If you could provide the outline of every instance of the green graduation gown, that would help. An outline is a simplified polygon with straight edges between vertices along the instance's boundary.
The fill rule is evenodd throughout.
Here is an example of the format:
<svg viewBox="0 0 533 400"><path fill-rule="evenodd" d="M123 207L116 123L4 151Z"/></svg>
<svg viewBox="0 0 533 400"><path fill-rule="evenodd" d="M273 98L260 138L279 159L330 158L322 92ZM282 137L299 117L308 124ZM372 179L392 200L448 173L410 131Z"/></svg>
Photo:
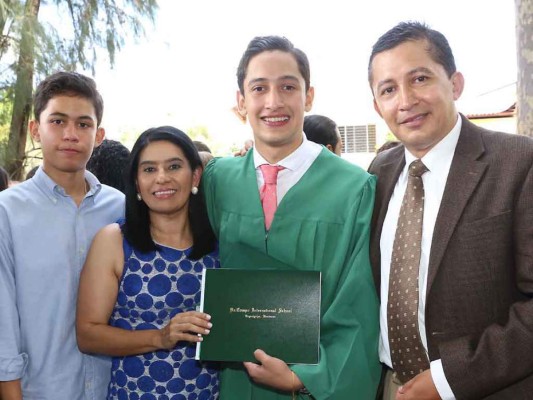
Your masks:
<svg viewBox="0 0 533 400"><path fill-rule="evenodd" d="M292 369L316 400L369 400L375 398L381 371L378 355L379 315L378 302L369 261L369 233L375 190L375 178L359 168L323 149L306 173L287 193L278 206L269 233L265 232L264 219L253 160L253 150L244 157L214 159L207 167L203 176L203 183L210 220L220 243L220 259L222 267L322 271L322 279L320 361L318 365L291 365ZM221 374L221 400L262 400L291 399L291 393L282 393L253 383L241 364L229 364Z"/></svg>

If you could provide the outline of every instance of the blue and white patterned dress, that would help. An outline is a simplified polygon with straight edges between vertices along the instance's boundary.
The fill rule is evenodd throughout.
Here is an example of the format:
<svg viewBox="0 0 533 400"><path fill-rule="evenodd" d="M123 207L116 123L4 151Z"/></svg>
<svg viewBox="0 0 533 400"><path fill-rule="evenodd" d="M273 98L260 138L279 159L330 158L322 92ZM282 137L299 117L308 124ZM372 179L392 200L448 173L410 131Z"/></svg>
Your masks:
<svg viewBox="0 0 533 400"><path fill-rule="evenodd" d="M190 250L183 251L162 246L160 250L144 253L136 252L125 238L123 244L125 260L124 269L115 306L110 319L110 325L129 330L160 329L167 325L171 318L180 312L193 311L200 302L200 283L203 268L219 268L218 250L198 260L187 259ZM218 371L215 364L200 363L194 359L195 345L188 342L180 342L171 352L163 350L139 355L113 358L110 383L108 389L107 399L132 400L199 400L218 399L219 386Z"/></svg>

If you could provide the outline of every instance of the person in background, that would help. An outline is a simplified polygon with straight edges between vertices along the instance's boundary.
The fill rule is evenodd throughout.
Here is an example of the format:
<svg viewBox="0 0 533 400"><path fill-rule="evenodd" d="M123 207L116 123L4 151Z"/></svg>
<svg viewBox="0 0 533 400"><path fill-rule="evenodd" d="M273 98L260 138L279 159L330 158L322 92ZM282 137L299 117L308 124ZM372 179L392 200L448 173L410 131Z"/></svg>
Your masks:
<svg viewBox="0 0 533 400"><path fill-rule="evenodd" d="M34 177L0 193L0 356L0 397L4 400L35 400L39 399L80 400L100 400L104 398L111 364L108 358L82 354L77 347L75 329L75 305L78 288L78 278L93 236L99 229L123 216L124 202L122 193L100 183L85 167L94 147L103 140L105 131L100 126L103 110L103 101L92 79L73 72L59 72L44 79L37 87L33 101L35 119L30 122L30 132L34 140L42 145L43 163Z"/></svg>
<svg viewBox="0 0 533 400"><path fill-rule="evenodd" d="M325 116L319 115L309 115L304 118L303 130L308 140L309 140L322 145L335 154L340 156L342 151L342 141L339 130L336 123L331 119Z"/></svg>
<svg viewBox="0 0 533 400"><path fill-rule="evenodd" d="M197 151L188 136L176 128L165 126L144 131L134 145L127 170L126 189L126 221L108 225L96 235L81 275L77 315L77 336L79 348L84 352L111 355L113 359L107 399L171 398L218 399L218 371L215 366L194 360L195 346L212 327L209 315L195 311L200 301L200 285L202 269L219 267L215 238L210 226L202 194L197 192L203 168Z"/></svg>
<svg viewBox="0 0 533 400"><path fill-rule="evenodd" d="M9 186L9 176L6 170L2 167L0 167L0 192L8 188Z"/></svg>
<svg viewBox="0 0 533 400"><path fill-rule="evenodd" d="M205 152L212 153L210 148L203 142L202 141L194 140L193 143L196 148L199 152Z"/></svg>
<svg viewBox="0 0 533 400"><path fill-rule="evenodd" d="M402 145L378 154L368 170L378 178L371 244L371 256L377 288L381 296L381 333L380 358L386 369L384 399L468 399L529 400L533 391L533 321L533 140L527 137L489 131L473 124L457 111L455 101L461 96L465 78L456 68L453 53L444 35L419 22L402 22L381 36L373 47L368 66L369 78L376 110Z"/></svg>
<svg viewBox="0 0 533 400"><path fill-rule="evenodd" d="M214 157L210 149L205 143L200 141L194 140L193 142L199 153L202 162L204 168L210 160L214 158Z"/></svg>
<svg viewBox="0 0 533 400"><path fill-rule="evenodd" d="M199 151L199 155L202 161L203 168L204 167L205 167L209 161L213 159L214 157L210 152L204 151Z"/></svg>
<svg viewBox="0 0 533 400"><path fill-rule="evenodd" d="M28 180L32 178L35 174L36 172L39 168L39 166L35 166L29 170L26 175L24 180Z"/></svg>
<svg viewBox="0 0 533 400"><path fill-rule="evenodd" d="M322 146L308 140L303 133L304 113L312 108L314 90L310 84L310 70L307 56L286 38L275 36L253 38L242 57L237 71L238 87L237 100L239 112L250 121L256 146L243 157L216 158L207 165L203 180L210 220L220 243L220 261L223 268L243 268L322 271L320 360L318 365L287 365L283 360L270 356L260 349L253 353L259 363L228 364L221 374L221 399L249 400L289 399L295 397L322 400L374 399L381 371L377 353L378 337L378 301L373 285L368 252L369 237L375 182L374 178L358 167L338 157Z"/></svg>
<svg viewBox="0 0 533 400"><path fill-rule="evenodd" d="M95 175L99 180L102 183L115 188L124 193L125 185L125 181L124 172L127 165L130 152L128 148L118 141L108 139L104 139L100 145L96 147L87 164L87 169Z"/></svg>

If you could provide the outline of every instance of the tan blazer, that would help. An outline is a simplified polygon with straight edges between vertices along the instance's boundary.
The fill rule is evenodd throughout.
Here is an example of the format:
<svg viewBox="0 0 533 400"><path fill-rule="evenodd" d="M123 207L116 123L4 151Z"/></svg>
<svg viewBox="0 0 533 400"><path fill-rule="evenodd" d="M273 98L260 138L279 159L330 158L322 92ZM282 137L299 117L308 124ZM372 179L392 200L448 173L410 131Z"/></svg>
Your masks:
<svg viewBox="0 0 533 400"><path fill-rule="evenodd" d="M445 375L457 399L533 400L533 139L522 136L498 133L479 128L462 116L462 128L437 217L430 253L425 317L430 360L442 358ZM380 289L380 256L379 241L387 208L397 180L405 163L403 145L378 155L368 170L378 178L371 239L371 258L376 286Z"/></svg>

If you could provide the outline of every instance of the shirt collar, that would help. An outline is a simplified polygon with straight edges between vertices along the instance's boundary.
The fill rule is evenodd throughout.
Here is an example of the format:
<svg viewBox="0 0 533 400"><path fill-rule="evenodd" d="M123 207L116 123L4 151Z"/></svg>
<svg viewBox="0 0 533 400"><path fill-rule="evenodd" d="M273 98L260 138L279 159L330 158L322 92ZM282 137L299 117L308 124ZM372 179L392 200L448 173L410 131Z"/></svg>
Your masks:
<svg viewBox="0 0 533 400"><path fill-rule="evenodd" d="M40 189L44 191L46 195L53 199L58 196L66 197L68 196L63 188L45 173L41 166L40 166L32 179ZM84 176L90 187L87 196L93 196L97 194L101 189L101 184L96 177L89 171L85 170Z"/></svg>
<svg viewBox="0 0 533 400"><path fill-rule="evenodd" d="M283 167L288 170L295 171L308 159L311 154L318 154L322 150L322 146L310 141L306 137L303 133L303 140L300 146L290 154L286 157L275 164ZM259 152L254 148L253 157L254 155L254 163L255 169L258 169L260 165L269 164Z"/></svg>
<svg viewBox="0 0 533 400"><path fill-rule="evenodd" d="M448 160L451 160L455 151L458 141L462 125L462 120L458 114L457 116L457 122L449 133L427 153L422 157L422 161L429 171L438 171L446 165ZM406 149L405 150L406 169L417 158Z"/></svg>
<svg viewBox="0 0 533 400"><path fill-rule="evenodd" d="M94 174L87 170L85 170L85 180L89 183L90 187L88 194L90 196L96 195L101 190L102 186L102 185Z"/></svg>

